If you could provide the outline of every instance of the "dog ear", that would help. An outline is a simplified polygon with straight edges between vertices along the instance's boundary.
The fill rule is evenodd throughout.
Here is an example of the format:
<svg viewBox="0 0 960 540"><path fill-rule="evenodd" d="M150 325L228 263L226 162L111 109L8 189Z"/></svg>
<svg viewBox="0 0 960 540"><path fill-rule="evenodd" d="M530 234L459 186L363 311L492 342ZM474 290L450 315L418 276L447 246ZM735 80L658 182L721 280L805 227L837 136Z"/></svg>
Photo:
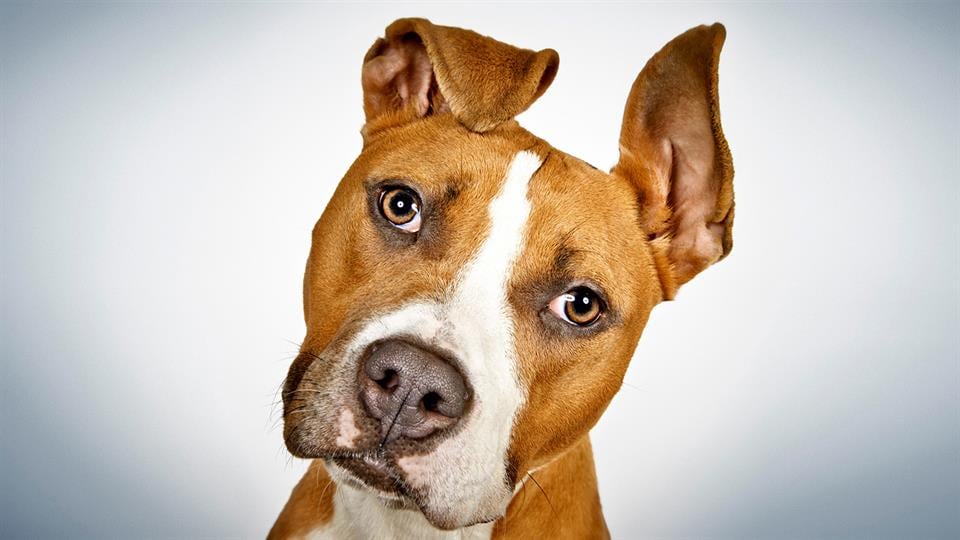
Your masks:
<svg viewBox="0 0 960 540"><path fill-rule="evenodd" d="M544 92L554 79L559 65L559 56L554 50L546 49L538 52L514 47L465 29L434 25L425 19L399 19L386 28L385 37L376 41L365 57L362 74L367 131L373 121L390 125L428 115L450 111L465 127L478 132L487 131L512 118L527 108Z"/></svg>
<svg viewBox="0 0 960 540"><path fill-rule="evenodd" d="M650 59L633 84L626 106L620 139L620 158L612 173L629 179L638 188L641 225L651 240L666 300L674 297L676 289L708 266L726 256L732 248L732 227L734 215L732 158L721 128L718 92L718 71L719 57L725 37L725 27L717 23L691 29L674 39Z"/></svg>

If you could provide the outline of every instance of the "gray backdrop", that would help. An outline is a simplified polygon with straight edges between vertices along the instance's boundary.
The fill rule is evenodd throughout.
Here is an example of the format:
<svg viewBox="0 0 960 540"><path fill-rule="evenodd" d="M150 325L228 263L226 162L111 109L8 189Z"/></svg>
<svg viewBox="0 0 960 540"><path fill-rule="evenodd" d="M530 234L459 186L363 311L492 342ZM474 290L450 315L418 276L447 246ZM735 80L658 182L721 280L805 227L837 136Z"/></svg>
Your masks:
<svg viewBox="0 0 960 540"><path fill-rule="evenodd" d="M109 4L4 4L0 10L0 140L2 265L0 537L258 537L264 535L305 466L283 450L274 393L304 332L300 309L301 278L312 225L361 145L360 61L371 42L396 17L415 15L480 31L528 48L556 47L563 60L555 85L520 121L558 147L606 169L615 162L623 102L634 77L653 52L687 27L720 19L729 29L720 71L723 120L736 163L737 220L733 255L683 289L677 301L656 308L620 394L593 433L604 508L615 538L955 538L960 536L960 225L956 214L960 199L960 8L955 4L858 4L509 5Z"/></svg>

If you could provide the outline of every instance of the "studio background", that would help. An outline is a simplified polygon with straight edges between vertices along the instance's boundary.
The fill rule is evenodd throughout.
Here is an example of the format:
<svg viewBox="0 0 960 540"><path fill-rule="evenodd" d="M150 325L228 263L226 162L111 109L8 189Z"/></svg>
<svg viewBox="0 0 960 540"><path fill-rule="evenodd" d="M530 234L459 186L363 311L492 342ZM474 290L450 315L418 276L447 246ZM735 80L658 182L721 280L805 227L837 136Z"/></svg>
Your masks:
<svg viewBox="0 0 960 540"><path fill-rule="evenodd" d="M654 310L622 389L593 433L603 506L614 538L955 538L960 536L960 139L960 8L946 3L530 5L4 3L0 9L0 228L2 255L0 414L0 537L251 538L264 536L306 465L283 450L276 391L303 335L301 283L312 227L342 175L361 149L361 57L387 24L401 16L423 16L441 24L466 27L522 47L558 49L562 64L554 85L519 121L551 144L605 169L615 163L623 106L633 79L653 52L690 26L719 20L729 32L720 67L721 111L734 158L737 207L733 253Z"/></svg>

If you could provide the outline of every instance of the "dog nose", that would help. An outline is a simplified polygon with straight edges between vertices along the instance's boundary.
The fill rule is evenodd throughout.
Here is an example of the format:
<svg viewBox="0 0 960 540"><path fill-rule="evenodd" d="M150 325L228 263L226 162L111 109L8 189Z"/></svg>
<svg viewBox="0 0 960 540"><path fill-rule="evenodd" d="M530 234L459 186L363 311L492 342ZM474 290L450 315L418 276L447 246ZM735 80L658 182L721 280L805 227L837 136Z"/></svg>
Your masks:
<svg viewBox="0 0 960 540"><path fill-rule="evenodd" d="M383 442L389 442L401 436L413 439L424 438L439 430L454 426L462 416L470 398L464 379L452 365L436 354L423 348L401 340L388 340L375 343L368 349L360 375L361 397L371 414L381 422L381 434Z"/></svg>

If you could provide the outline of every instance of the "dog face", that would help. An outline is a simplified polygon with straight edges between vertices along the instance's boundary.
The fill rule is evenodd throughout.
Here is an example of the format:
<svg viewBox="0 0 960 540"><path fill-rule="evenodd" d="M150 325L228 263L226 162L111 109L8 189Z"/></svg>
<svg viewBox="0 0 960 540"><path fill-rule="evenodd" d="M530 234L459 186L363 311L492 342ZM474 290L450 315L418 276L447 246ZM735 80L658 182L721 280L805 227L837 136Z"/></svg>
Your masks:
<svg viewBox="0 0 960 540"><path fill-rule="evenodd" d="M721 26L697 27L672 41L646 65L630 93L621 136L621 160L609 175L527 133L512 119L547 89L557 70L556 52L520 50L465 30L437 26L416 18L392 24L365 57L362 81L366 116L363 151L345 176L315 228L305 277L304 302L307 335L283 390L286 446L296 456L324 459L335 479L376 492L385 504L419 509L436 527L451 529L496 519L504 513L518 481L530 470L550 461L589 431L618 388L651 309L694 275L729 252L733 213L731 160L720 128L716 87L718 56L725 35Z"/></svg>

